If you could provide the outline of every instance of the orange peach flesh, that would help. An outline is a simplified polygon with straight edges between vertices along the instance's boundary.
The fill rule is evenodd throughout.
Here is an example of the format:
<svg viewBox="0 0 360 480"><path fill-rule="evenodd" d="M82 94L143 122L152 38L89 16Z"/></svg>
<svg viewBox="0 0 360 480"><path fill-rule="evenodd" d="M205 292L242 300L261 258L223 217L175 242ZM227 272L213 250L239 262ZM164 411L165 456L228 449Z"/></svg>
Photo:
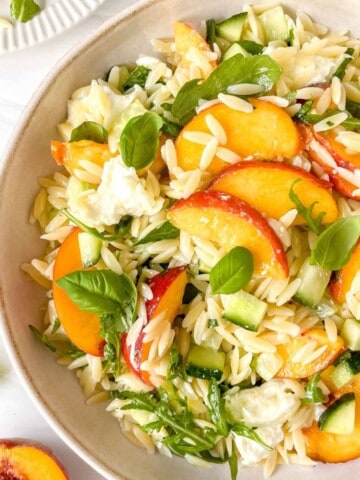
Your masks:
<svg viewBox="0 0 360 480"><path fill-rule="evenodd" d="M346 292L350 291L352 283L357 273L360 269L360 242L359 240L354 249L348 262L339 270L335 274L334 279L332 279L329 286L331 295L336 302L340 303L344 303L346 299Z"/></svg>

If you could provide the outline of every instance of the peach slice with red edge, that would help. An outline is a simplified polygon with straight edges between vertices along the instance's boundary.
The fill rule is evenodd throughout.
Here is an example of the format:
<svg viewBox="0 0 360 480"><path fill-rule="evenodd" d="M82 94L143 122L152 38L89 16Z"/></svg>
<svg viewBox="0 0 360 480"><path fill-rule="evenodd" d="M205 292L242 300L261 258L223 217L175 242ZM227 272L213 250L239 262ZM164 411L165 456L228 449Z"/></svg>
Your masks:
<svg viewBox="0 0 360 480"><path fill-rule="evenodd" d="M226 142L219 146L228 149L236 154L241 158L252 157L260 159L277 160L294 156L302 150L301 138L297 129L290 116L281 108L269 102L257 99L250 100L255 109L249 113L233 109L221 103L212 106L200 112L182 129L175 142L178 165L184 170L191 170L199 168L200 160L205 146L187 138L188 133L193 132L211 133L206 120L210 114L222 127L226 134ZM206 169L212 176L217 174L229 164L216 155Z"/></svg>
<svg viewBox="0 0 360 480"><path fill-rule="evenodd" d="M345 462L360 457L360 374L357 374L353 380L340 389L334 392L334 398L336 399L347 393L353 392L355 395L355 423L354 430L348 434L337 434L323 431L319 429L317 422L313 422L311 426L303 429L302 431L305 438L306 453L311 459L322 462L335 463Z"/></svg>
<svg viewBox="0 0 360 480"><path fill-rule="evenodd" d="M176 52L181 56L180 65L188 67L194 63L188 57L193 52L199 51L202 53L211 52L211 49L209 45L201 35L191 26L185 23L177 21L173 24L175 47ZM209 62L209 69L207 72L202 70L203 76L198 78L205 78L217 67L217 62L213 60Z"/></svg>
<svg viewBox="0 0 360 480"><path fill-rule="evenodd" d="M339 213L336 203L330 191L331 183L322 180L300 168L279 162L259 161L244 161L229 167L223 171L214 179L209 188L233 195L244 200L268 217L279 219L290 210L295 208L294 203L290 200L289 193L292 186L303 205L308 208L314 203L313 217L317 217L322 212L326 212L321 223L331 223L338 219ZM298 215L294 223L302 225L306 223L304 218Z"/></svg>
<svg viewBox="0 0 360 480"><path fill-rule="evenodd" d="M213 190L198 191L185 199L181 199L171 206L168 212L168 218L174 226L194 236L210 240L223 247L227 252L236 246L242 246L247 248L252 252L254 259L254 271L258 274L266 274L278 278L288 278L288 262L281 241L262 215L246 202L234 196Z"/></svg>
<svg viewBox="0 0 360 480"><path fill-rule="evenodd" d="M55 456L52 451L43 445L29 440L19 439L0 439L0 478L6 480L37 480L41 479L62 480L71 480L64 468Z"/></svg>
<svg viewBox="0 0 360 480"><path fill-rule="evenodd" d="M349 261L341 268L338 271L334 272L334 275L329 285L330 292L333 299L339 303L344 303L346 300L346 294L350 289L355 276L360 269L360 241L358 241L354 249L351 254Z"/></svg>
<svg viewBox="0 0 360 480"><path fill-rule="evenodd" d="M145 305L147 318L146 325L157 316L161 314L165 315L165 319L170 323L173 322L181 306L187 280L188 265L184 265L177 267L172 267L156 275L149 280L148 284L153 294L152 299L147 300ZM123 335L122 340L122 350L125 362L133 373L139 377L145 384L152 386L151 377L151 372L142 369L140 365L148 359L152 342L144 342L145 333L142 330L135 341L134 347L127 343L127 335Z"/></svg>
<svg viewBox="0 0 360 480"><path fill-rule="evenodd" d="M65 275L79 270L83 270L79 247L78 236L82 229L75 227L63 242L58 251L55 261L53 272L53 295L55 307L59 320L71 342L84 352L96 356L102 356L105 342L100 333L101 326L98 315L81 310L68 296L65 291L55 283Z"/></svg>
<svg viewBox="0 0 360 480"><path fill-rule="evenodd" d="M296 379L309 378L322 370L331 364L346 348L344 341L338 336L335 342L330 341L325 331L318 328L314 328L297 337L291 338L289 342L277 346L277 353L282 357L284 361L283 365L276 376L282 378L289 378ZM324 346L328 347L314 360L306 364L303 360L295 361L294 356L299 350L306 346L310 342L314 342L314 348L317 349Z"/></svg>

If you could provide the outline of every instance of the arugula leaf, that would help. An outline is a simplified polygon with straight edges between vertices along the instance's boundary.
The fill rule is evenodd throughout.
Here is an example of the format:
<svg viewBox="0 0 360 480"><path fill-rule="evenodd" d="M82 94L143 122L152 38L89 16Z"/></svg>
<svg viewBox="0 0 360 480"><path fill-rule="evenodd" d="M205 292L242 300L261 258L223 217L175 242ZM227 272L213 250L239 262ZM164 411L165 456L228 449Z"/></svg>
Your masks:
<svg viewBox="0 0 360 480"><path fill-rule="evenodd" d="M299 111L294 117L305 124L313 125L323 120L341 112L340 110L331 109L327 110L324 114L320 115L321 114L309 113L312 107L313 101L309 100L308 102L304 103ZM340 124L347 130L353 131L360 129L360 119L352 116L350 111L348 111L348 117ZM355 112L354 105L353 107L352 107Z"/></svg>
<svg viewBox="0 0 360 480"><path fill-rule="evenodd" d="M54 323L53 327L51 331L51 334L53 334L57 332L61 325L61 324L58 318L57 317Z"/></svg>
<svg viewBox="0 0 360 480"><path fill-rule="evenodd" d="M208 399L209 405L209 412L212 423L216 426L218 433L226 437L229 432L229 428L228 424L226 420L224 404L225 403L223 399L219 388L215 379L211 379L209 385Z"/></svg>
<svg viewBox="0 0 360 480"><path fill-rule="evenodd" d="M65 290L69 298L78 305L80 309L103 316L102 319L102 326L104 331L111 325L111 331L115 330L119 333L127 333L134 320L137 297L137 293L136 288L132 280L125 274L119 275L109 270L79 270L68 274L59 279L56 284Z"/></svg>
<svg viewBox="0 0 360 480"><path fill-rule="evenodd" d="M170 221L167 221L162 224L151 231L137 242L137 245L149 243L167 239L173 239L178 237L181 231L176 227L172 225Z"/></svg>
<svg viewBox="0 0 360 480"><path fill-rule="evenodd" d="M323 393L322 391L317 385L321 378L319 373L317 373L317 374L310 378L306 386L305 391L305 395L303 399L302 400L303 403L321 403L326 402L327 398Z"/></svg>
<svg viewBox="0 0 360 480"><path fill-rule="evenodd" d="M154 160L159 144L159 132L163 124L162 118L154 112L147 112L142 115L131 118L126 124L120 136L120 149L123 161L126 166L131 166L138 170L144 168Z"/></svg>
<svg viewBox="0 0 360 480"><path fill-rule="evenodd" d="M123 86L123 90L127 90L134 86L134 85L138 85L144 88L147 78L151 70L148 68L144 66L140 65L135 68L130 74L128 78L124 83Z"/></svg>
<svg viewBox="0 0 360 480"><path fill-rule="evenodd" d="M33 0L12 0L10 7L10 12L13 19L24 23L30 20L39 13L41 9L39 5Z"/></svg>
<svg viewBox="0 0 360 480"><path fill-rule="evenodd" d="M107 142L108 138L108 132L103 126L96 122L90 121L85 121L77 127L72 130L71 135L70 142L79 141L84 139L86 140L90 140L97 143L103 144Z"/></svg>
<svg viewBox="0 0 360 480"><path fill-rule="evenodd" d="M183 359L182 355L179 352L176 346L173 346L170 351L170 357L168 369L167 374L167 380L173 380L178 377L186 379L187 377L186 370L184 366Z"/></svg>
<svg viewBox="0 0 360 480"><path fill-rule="evenodd" d="M66 356L73 360L74 360L85 355L85 352L76 347L73 343L69 342L69 347L64 350L56 347L49 339L49 337L42 332L33 325L29 325L29 327L34 336L42 343L53 352L58 352L62 356ZM51 332L54 333L54 327Z"/></svg>
<svg viewBox="0 0 360 480"><path fill-rule="evenodd" d="M245 423L238 423L234 425L233 425L231 429L235 434L248 438L256 442L260 445L265 449L271 452L272 448L272 447L265 443L257 433L256 434L255 428L248 427Z"/></svg>
<svg viewBox="0 0 360 480"><path fill-rule="evenodd" d="M337 68L333 75L333 77L338 77L341 81L344 76L346 69L347 65L353 60L354 49L352 48L347 48L345 52L345 57L344 59Z"/></svg>
<svg viewBox="0 0 360 480"><path fill-rule="evenodd" d="M214 294L230 294L238 291L244 287L248 283L252 276L254 268L253 257L252 253L247 248L238 246L235 247L223 257L217 263L210 271L210 284Z"/></svg>
<svg viewBox="0 0 360 480"><path fill-rule="evenodd" d="M360 103L354 102L356 101L347 100L346 103L346 109L352 116L353 117L357 119L360 119Z"/></svg>
<svg viewBox="0 0 360 480"><path fill-rule="evenodd" d="M237 456L233 453L228 459L228 462L230 470L231 480L236 480L238 475L238 460Z"/></svg>
<svg viewBox="0 0 360 480"><path fill-rule="evenodd" d="M289 192L289 198L294 204L298 212L304 219L308 225L309 229L318 235L322 232L324 228L322 224L322 220L326 213L327 212L320 212L317 217L313 217L313 210L315 206L318 202L313 202L309 207L305 207L305 206L295 192L294 187L298 182L302 182L300 178L295 180L292 185Z"/></svg>
<svg viewBox="0 0 360 480"><path fill-rule="evenodd" d="M319 265L326 270L338 270L348 262L352 252L360 236L360 216L352 216L338 220L325 229L319 236L310 256L310 263Z"/></svg>
<svg viewBox="0 0 360 480"><path fill-rule="evenodd" d="M281 74L282 70L280 66L268 56L264 55L256 55L246 58L239 53L222 62L217 67L204 82L200 83L200 80L194 79L184 84L178 93L172 107L172 113L174 117L178 119L179 124L183 125L189 121L195 113L195 110L199 103L200 99L210 100L216 98L219 93L226 93L228 86L243 83L253 83L263 86L265 91L270 90Z"/></svg>

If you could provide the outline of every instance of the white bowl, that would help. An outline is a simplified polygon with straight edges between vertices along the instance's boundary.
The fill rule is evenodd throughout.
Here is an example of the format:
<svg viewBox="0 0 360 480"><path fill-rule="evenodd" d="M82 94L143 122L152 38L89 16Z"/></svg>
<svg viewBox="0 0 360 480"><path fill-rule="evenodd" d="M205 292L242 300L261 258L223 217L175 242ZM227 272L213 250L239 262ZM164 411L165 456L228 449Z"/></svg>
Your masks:
<svg viewBox="0 0 360 480"><path fill-rule="evenodd" d="M230 478L227 465L204 470L195 468L180 458L170 459L160 455L150 455L130 443L122 436L117 421L101 406L85 406L83 394L73 373L58 365L46 348L42 348L29 332L28 325L40 322L40 307L45 301L44 293L21 272L20 265L41 253L44 245L38 238L38 229L28 223L29 210L38 188L37 177L52 173L54 165L49 153L49 140L56 137L56 124L65 117L67 99L75 89L102 75L114 64L132 61L141 53L151 53L150 38L172 36L171 22L180 19L195 25L205 18L222 18L242 10L243 0L237 0L197 2L193 0L146 0L120 14L106 23L89 38L68 54L53 72L47 77L27 108L16 130L2 164L0 200L0 296L2 311L1 328L13 362L29 394L44 416L64 441L91 466L108 479L154 480L191 478L195 480L210 480ZM349 29L355 35L358 30L357 0L301 0L301 8L318 21L335 29ZM289 479L304 480L310 475L317 480L354 479L360 467L360 460L338 465L318 465L312 469L286 466L279 468L274 478L281 480ZM252 468L243 470L239 475L244 480L262 479L262 468ZM299 0L286 0L283 4L294 11L298 9Z"/></svg>

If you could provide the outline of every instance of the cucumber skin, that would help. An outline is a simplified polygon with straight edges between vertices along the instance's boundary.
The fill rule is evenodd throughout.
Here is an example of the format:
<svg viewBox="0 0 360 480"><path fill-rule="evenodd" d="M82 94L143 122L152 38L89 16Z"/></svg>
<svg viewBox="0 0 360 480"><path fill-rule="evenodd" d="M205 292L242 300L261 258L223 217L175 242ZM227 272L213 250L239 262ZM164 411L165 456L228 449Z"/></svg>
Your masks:
<svg viewBox="0 0 360 480"><path fill-rule="evenodd" d="M339 409L343 408L350 402L355 402L355 393L351 392L341 396L341 397L334 402L323 412L318 421L318 426L320 430L329 432L330 433L338 433L336 432L332 432L328 429L329 423L335 414L340 414Z"/></svg>

